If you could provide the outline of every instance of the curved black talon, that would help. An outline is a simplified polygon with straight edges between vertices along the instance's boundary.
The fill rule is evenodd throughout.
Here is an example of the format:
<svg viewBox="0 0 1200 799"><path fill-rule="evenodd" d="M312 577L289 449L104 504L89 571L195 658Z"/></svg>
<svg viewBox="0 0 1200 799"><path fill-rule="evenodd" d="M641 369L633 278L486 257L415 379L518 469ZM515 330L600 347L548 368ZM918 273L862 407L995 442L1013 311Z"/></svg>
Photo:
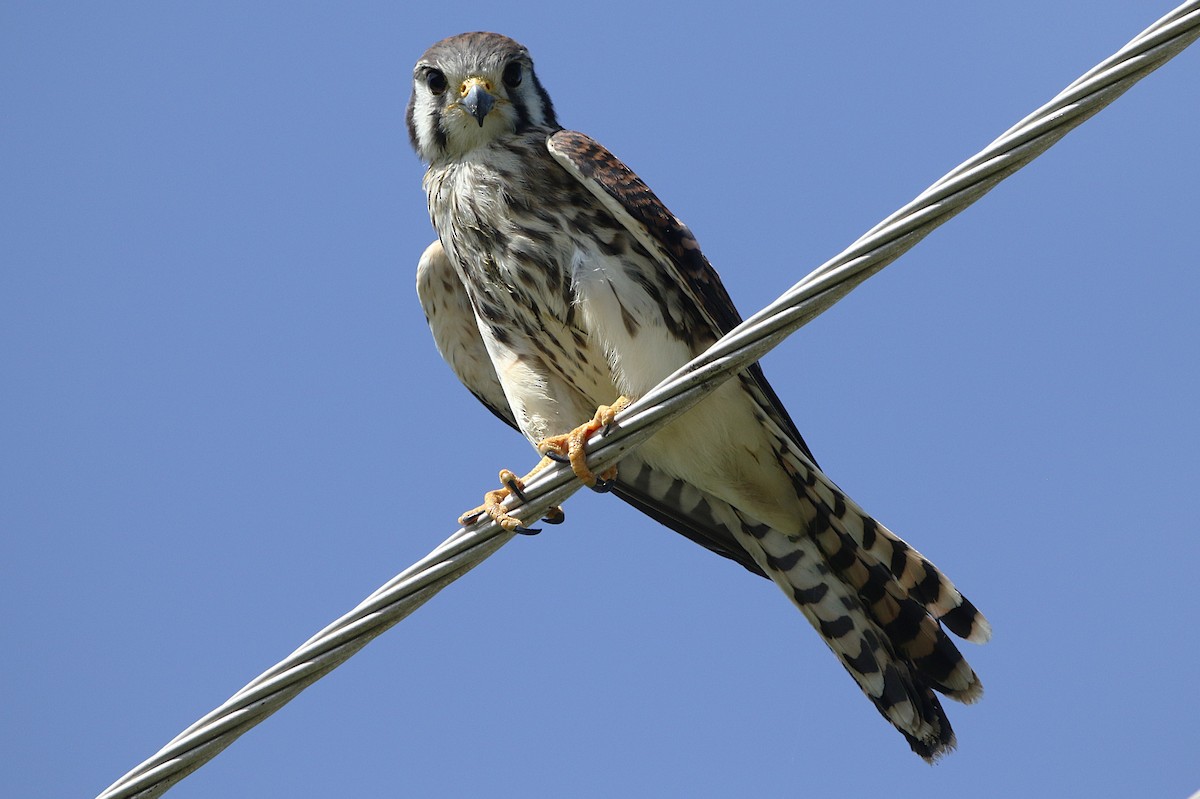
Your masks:
<svg viewBox="0 0 1200 799"><path fill-rule="evenodd" d="M514 529L514 532L522 535L533 536L539 534L542 530L539 528L528 528L520 526Z"/></svg>
<svg viewBox="0 0 1200 799"><path fill-rule="evenodd" d="M554 525L561 524L565 521L565 514L559 507L553 507L548 510L546 515L542 519L543 522Z"/></svg>
<svg viewBox="0 0 1200 799"><path fill-rule="evenodd" d="M523 502L527 501L527 498L523 490L515 478L506 482L505 485L511 493Z"/></svg>
<svg viewBox="0 0 1200 799"><path fill-rule="evenodd" d="M560 454L554 450L549 450L543 455L546 457L555 462L562 464L569 464L570 461L569 457Z"/></svg>
<svg viewBox="0 0 1200 799"><path fill-rule="evenodd" d="M597 477L594 485L591 487L594 492L599 493L607 493L611 491L615 483L615 480L604 480L598 477Z"/></svg>
<svg viewBox="0 0 1200 799"><path fill-rule="evenodd" d="M464 514L459 520L459 523L465 526L470 526L478 522L483 513L482 509L478 512L468 515Z"/></svg>

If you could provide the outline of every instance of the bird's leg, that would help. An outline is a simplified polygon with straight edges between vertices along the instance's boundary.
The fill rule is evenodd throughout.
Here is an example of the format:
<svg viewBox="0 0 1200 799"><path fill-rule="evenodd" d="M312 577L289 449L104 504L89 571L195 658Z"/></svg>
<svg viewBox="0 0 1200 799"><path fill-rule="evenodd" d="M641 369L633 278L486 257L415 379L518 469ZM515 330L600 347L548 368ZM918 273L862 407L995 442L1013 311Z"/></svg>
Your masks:
<svg viewBox="0 0 1200 799"><path fill-rule="evenodd" d="M538 442L537 449L545 457L561 462L569 462L576 476L586 485L600 492L608 491L618 471L615 466L598 475L589 469L586 462L585 444L588 438L599 430L608 428L613 422L616 415L630 404L631 400L625 396L621 396L611 406L600 405L592 419L567 433L547 437Z"/></svg>
<svg viewBox="0 0 1200 799"><path fill-rule="evenodd" d="M631 400L622 395L610 406L600 405L591 420L565 434L550 436L539 441L536 448L544 456L529 473L520 478L508 469L501 470L498 477L503 487L485 493L483 504L459 516L459 523L465 525L472 524L485 514L509 531L530 535L535 534L540 530L523 527L520 520L506 512L502 503L511 494L524 501L523 489L526 482L554 461L570 463L576 476L587 485L598 491L608 491L618 471L615 466L598 475L587 468L585 446L588 438L597 431L610 426L618 413L630 404ZM550 524L561 524L566 517L560 507L549 508L542 520Z"/></svg>
<svg viewBox="0 0 1200 799"><path fill-rule="evenodd" d="M461 515L458 520L460 524L466 525L473 524L481 515L486 514L508 531L529 535L537 534L540 529L524 527L520 521L506 512L501 503L512 493L524 502L523 488L526 481L550 464L551 459L544 457L525 477L519 478L508 469L502 469L499 474L501 488L485 493L483 504ZM543 521L550 524L560 524L566 517L560 508L555 506L548 509Z"/></svg>

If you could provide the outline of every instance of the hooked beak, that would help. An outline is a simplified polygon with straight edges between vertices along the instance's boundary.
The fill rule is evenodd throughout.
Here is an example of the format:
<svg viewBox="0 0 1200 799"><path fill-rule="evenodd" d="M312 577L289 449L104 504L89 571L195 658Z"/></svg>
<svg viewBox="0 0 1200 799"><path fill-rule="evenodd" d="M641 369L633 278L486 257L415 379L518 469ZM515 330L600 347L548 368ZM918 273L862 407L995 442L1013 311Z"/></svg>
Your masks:
<svg viewBox="0 0 1200 799"><path fill-rule="evenodd" d="M460 88L460 94L462 98L458 104L474 117L481 128L485 118L495 105L495 97L491 92L489 82L477 77L472 77L464 81Z"/></svg>

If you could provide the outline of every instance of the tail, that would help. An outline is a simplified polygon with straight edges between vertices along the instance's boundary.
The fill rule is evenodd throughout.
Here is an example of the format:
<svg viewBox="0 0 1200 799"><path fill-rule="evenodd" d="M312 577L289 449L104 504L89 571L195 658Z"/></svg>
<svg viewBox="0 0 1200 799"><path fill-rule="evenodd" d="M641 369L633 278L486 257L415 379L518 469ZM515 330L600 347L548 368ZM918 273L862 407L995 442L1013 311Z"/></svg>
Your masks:
<svg viewBox="0 0 1200 799"><path fill-rule="evenodd" d="M983 692L981 683L945 630L977 644L990 638L990 624L933 564L862 510L804 457L789 451L778 454L791 475L805 513L804 535L788 535L741 515L739 542L768 576L794 601L883 716L902 733L915 753L931 762L954 747L956 738L935 691L964 704L978 700Z"/></svg>

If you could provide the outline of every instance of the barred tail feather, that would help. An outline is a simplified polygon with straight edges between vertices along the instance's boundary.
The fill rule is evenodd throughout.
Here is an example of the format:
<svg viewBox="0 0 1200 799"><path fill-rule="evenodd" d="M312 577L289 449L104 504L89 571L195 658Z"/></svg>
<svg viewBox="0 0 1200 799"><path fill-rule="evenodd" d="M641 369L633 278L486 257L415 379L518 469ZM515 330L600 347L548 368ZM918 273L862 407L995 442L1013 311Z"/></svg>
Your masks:
<svg viewBox="0 0 1200 799"><path fill-rule="evenodd" d="M984 643L991 637L991 627L987 620L941 571L920 553L869 515L802 455L789 448L780 454L784 465L792 476L798 493L812 504L815 519L828 519L830 528L848 536L864 561L882 567L891 577L889 583L922 605L928 613L956 635L973 643Z"/></svg>
<svg viewBox="0 0 1200 799"><path fill-rule="evenodd" d="M913 751L930 761L955 746L955 737L941 704L931 690L931 683L903 653L889 634L886 624L872 615L872 607L863 601L853 586L833 572L822 549L812 538L791 536L766 526L746 523L742 529L743 546L755 556L770 578L792 599L883 716L904 735Z"/></svg>
<svg viewBox="0 0 1200 799"><path fill-rule="evenodd" d="M982 695L982 684L945 630L972 641L985 641L991 629L983 617L929 561L865 513L814 466L785 449L779 455L794 478L802 515L802 533L785 533L761 523L713 495L649 467L635 455L622 461L615 491L622 498L695 541L773 580L803 613L875 706L905 737L914 751L930 761L954 747L955 736L935 691L957 701L971 703Z"/></svg>
<svg viewBox="0 0 1200 799"><path fill-rule="evenodd" d="M959 702L972 703L982 695L982 684L945 630L973 641L986 641L991 629L985 619L934 565L865 513L811 464L788 462L803 509L803 534L787 534L740 514L739 542L805 615L878 710L902 733L915 753L931 761L955 747L955 735L935 691Z"/></svg>

